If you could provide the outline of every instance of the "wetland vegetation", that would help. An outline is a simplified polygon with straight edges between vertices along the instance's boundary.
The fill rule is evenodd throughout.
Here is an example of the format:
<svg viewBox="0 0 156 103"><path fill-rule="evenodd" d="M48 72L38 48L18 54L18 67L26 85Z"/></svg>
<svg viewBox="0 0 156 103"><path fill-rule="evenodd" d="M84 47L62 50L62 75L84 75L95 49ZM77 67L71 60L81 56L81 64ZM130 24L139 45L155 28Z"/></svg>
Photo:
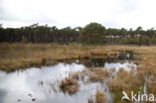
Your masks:
<svg viewBox="0 0 156 103"><path fill-rule="evenodd" d="M154 94L156 96L155 88L156 80L156 52L155 39L155 33L153 29L145 31L140 28L131 32L123 29L120 30L116 29L106 29L101 25L96 23L92 23L83 28L71 29L72 28L60 29L34 25L28 27L16 29L7 29L1 28L1 32L0 39L0 103L11 103L21 102L26 103L31 102L50 103L48 102L58 103L62 102L67 103L115 103L130 103L126 100L121 100L124 91L130 96L131 91L138 93ZM111 37L115 30L118 35ZM128 46L127 44L122 42L130 42ZM44 37L41 33L45 33ZM151 36L147 34L151 32ZM131 45L136 41L135 45ZM133 38L134 40L130 41L128 41ZM17 33L17 36L13 36ZM20 33L24 33L21 36Z"/></svg>
<svg viewBox="0 0 156 103"><path fill-rule="evenodd" d="M130 96L130 91L134 91L137 93L139 90L142 94L143 92L155 94L155 88L154 84L156 80L155 79L156 69L155 71L156 54L155 49L156 51L156 46L138 46L104 45L105 46L97 45L83 45L74 43L66 45L52 44L40 44L22 43L24 44L16 43L11 44L7 43L1 43L1 57L0 61L1 73L1 83L3 80L3 84L1 88L4 88L3 85L13 85L12 83L14 80L11 80L12 82L5 83L2 78L11 79L13 73L16 81L19 77L23 81L22 76L27 74L25 74L27 71L30 76L34 71L38 71L34 74L37 81L31 85L32 87L37 86L39 93L42 93L45 87L49 89L50 88L49 92L53 92L55 94L59 93L60 99L61 97L63 101L67 97L73 102L80 95L84 96L81 102L96 103L112 103L121 102L125 103L127 101L121 101L122 93L124 89ZM13 101L21 100L25 103L26 102L25 97L14 97ZM48 99L57 103L59 98L53 99L53 96ZM54 69L58 64L59 63L65 63L66 68L63 65ZM40 101L41 97L34 97L32 98L38 98L34 101ZM73 65L80 65L80 67L72 66L74 61L75 63L77 63ZM42 68L41 69L33 68L31 70L32 65L34 67ZM38 96L30 91L30 92L26 94L32 94ZM49 71L48 78L44 79ZM63 71L64 77L62 74L57 75ZM76 68L81 68L76 72ZM40 73L41 74L40 78L37 77ZM6 75L5 71L10 72ZM24 90L20 90L24 93L26 88ZM14 84L19 85L18 83L14 82ZM35 83L40 84L38 87ZM51 69L51 65L55 65ZM44 74L44 70L48 72ZM63 79L57 79L61 77ZM62 98L61 95L65 95ZM1 103L7 103L6 101ZM56 76L52 73L57 74ZM10 90L7 88L8 92ZM19 76L15 76L21 74ZM72 67L68 66L71 65ZM28 81L31 82L31 80Z"/></svg>

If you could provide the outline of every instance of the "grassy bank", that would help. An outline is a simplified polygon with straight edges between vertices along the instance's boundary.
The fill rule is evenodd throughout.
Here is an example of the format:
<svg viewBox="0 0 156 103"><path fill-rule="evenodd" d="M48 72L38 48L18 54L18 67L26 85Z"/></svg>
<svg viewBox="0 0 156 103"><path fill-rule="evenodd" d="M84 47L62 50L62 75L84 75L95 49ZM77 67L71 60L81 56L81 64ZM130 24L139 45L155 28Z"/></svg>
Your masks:
<svg viewBox="0 0 156 103"><path fill-rule="evenodd" d="M78 44L63 45L53 44L30 44L12 43L14 44L6 43L1 43L0 46L0 69L3 70L8 71L12 71L18 69L23 69L29 67L47 65L51 65L56 63L59 61L61 61L69 59L76 59L79 57L83 58L83 56L88 56L88 51L92 48L94 47L82 46Z"/></svg>
<svg viewBox="0 0 156 103"><path fill-rule="evenodd" d="M126 71L122 69L118 72L116 76L111 79L108 83L110 91L113 97L113 102L128 103L125 101L121 101L122 95L122 91L125 90L125 92L129 95L132 90L136 93L140 90L139 88L144 86L144 83L147 82L145 79L146 78L151 80L147 84L147 89L148 93L152 93L152 94L156 95L156 86L155 88L156 82L156 46L141 46L111 45L106 45L100 46L96 45L88 45L74 44L74 43L66 45L52 44L41 44L19 43L11 43L13 44L5 43L1 43L0 46L0 69L8 72L20 69L24 69L30 67L39 67L45 65L52 65L57 63L61 61L71 60L71 61L83 58L92 58L92 56L99 57L112 56L116 57L117 53L120 51L129 50L135 52L135 57L138 58L139 64L137 68L137 75L133 76L133 71L129 72ZM88 71L80 73L76 73L71 75L72 79L68 80L68 79L64 80L60 86L63 90L64 91L66 91L70 93L74 93L78 90L78 86L77 81L80 75L83 81L85 74L89 74L89 81L86 82L99 82L101 83L108 77L109 73L108 71L92 67L94 68L89 68L89 73ZM100 92L97 92L96 96L95 94L95 99L97 103L102 103L104 102L100 102L105 100L105 94ZM88 103L93 103L92 98L88 98ZM139 91L142 93L143 91L144 90ZM71 84L72 85L67 85L67 84ZM72 82L70 83L67 82Z"/></svg>
<svg viewBox="0 0 156 103"><path fill-rule="evenodd" d="M112 45L106 46L94 46L88 45L74 44L74 43L66 45L52 44L51 43L47 44L43 44L39 43L40 44L24 43L1 43L0 46L0 69L2 70L9 71L13 71L18 69L22 69L30 67L37 67L45 65L50 65L60 62L58 61L71 60L75 60L81 58L88 58L92 56L90 55L106 54L107 52L107 55L111 54L115 54L120 50L132 50L139 54L137 56L146 59L144 60L149 59L150 61L154 61L156 56L156 47L154 46L119 46L115 45L111 46Z"/></svg>

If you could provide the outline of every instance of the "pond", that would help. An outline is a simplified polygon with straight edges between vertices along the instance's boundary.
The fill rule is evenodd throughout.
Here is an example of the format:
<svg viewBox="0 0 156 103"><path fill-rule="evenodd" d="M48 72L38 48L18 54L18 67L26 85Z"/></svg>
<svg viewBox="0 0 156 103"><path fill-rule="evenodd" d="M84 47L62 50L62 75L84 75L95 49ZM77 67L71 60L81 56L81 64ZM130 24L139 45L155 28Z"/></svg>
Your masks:
<svg viewBox="0 0 156 103"><path fill-rule="evenodd" d="M72 95L70 95L67 93L64 94L59 88L60 81L69 76L69 74L82 71L88 68L83 64L73 63L67 64L63 63L59 63L53 66L52 66L37 68L30 68L25 70L21 70L10 73L5 73L7 72L0 71L0 103L87 103L90 96L94 96L96 93L97 88L101 89L101 90L105 91L107 97L107 101L108 103L112 103L112 98L110 93L109 92L109 88L106 84L107 80L106 82L102 84L99 82L91 82L87 83L79 79L79 84L80 84L78 92ZM104 63L104 65L103 69L109 69L107 70L115 69L114 74L112 75L115 75L117 71L118 73L119 68L123 68L128 71L131 69L135 69L136 71L136 66L134 63L130 62L126 62L122 63Z"/></svg>

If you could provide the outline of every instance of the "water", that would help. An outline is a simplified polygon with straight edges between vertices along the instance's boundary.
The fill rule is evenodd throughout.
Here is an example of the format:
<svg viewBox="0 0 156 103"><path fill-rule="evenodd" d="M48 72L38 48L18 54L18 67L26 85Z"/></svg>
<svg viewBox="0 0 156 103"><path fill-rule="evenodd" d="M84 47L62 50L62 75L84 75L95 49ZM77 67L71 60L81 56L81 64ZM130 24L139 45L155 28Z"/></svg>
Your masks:
<svg viewBox="0 0 156 103"><path fill-rule="evenodd" d="M73 63L71 64L58 64L54 66L48 67L43 67L40 69L36 68L32 68L22 71L18 71L11 73L8 74L4 72L0 72L0 103L17 103L17 101L21 101L23 103L31 103L32 99L33 98L37 98L36 101L38 103L49 103L49 101L55 101L52 103L56 103L56 101L54 100L66 100L64 96L63 95L60 91L59 96L56 92L55 94L54 91L51 86L53 83L57 87L56 90L57 92L58 90L59 81L68 76L69 73L80 71L86 68L82 65ZM32 97L28 95L31 94L32 96ZM70 95L68 98L70 99ZM64 97L64 99L62 98Z"/></svg>
<svg viewBox="0 0 156 103"><path fill-rule="evenodd" d="M109 78L102 84L99 82L90 82L86 83L80 79L78 82L79 82L80 86L79 85L79 90L76 94L70 95L68 93L64 94L59 88L59 85L60 81L69 76L69 74L81 71L87 69L84 65L75 63L69 64L60 63L54 66L53 66L38 68L32 68L21 71L16 71L8 74L4 72L0 71L0 103L33 103L83 103L87 103L90 96L95 96L97 89L103 90L106 93L108 102L112 103L112 99L111 95L109 91L109 87L106 84L109 79ZM126 69L124 70L128 70L132 68L131 66L135 66L135 64L126 62L122 64L120 63L116 63L108 64L110 63L105 63L105 69L111 70L109 69L114 68L115 68L117 72L121 66L122 67Z"/></svg>
<svg viewBox="0 0 156 103"><path fill-rule="evenodd" d="M123 68L124 69L127 71L129 71L133 70L134 71L134 75L138 74L137 73L137 65L132 62L127 62L129 61L122 63L107 63L106 61L104 68L106 68L108 70L112 70L112 69L116 71L112 71L116 74L119 70L119 69Z"/></svg>
<svg viewBox="0 0 156 103"><path fill-rule="evenodd" d="M130 61L136 59L134 55L136 54L132 51L125 50L127 51L120 51L119 53L105 56L106 55L91 55L93 56L89 59L79 59L81 60L76 62L78 62L85 65L85 66L89 67L93 66L94 67L102 67L106 65L104 64L108 62L111 63L115 63L115 62L119 64L119 62L125 61L124 62L128 60Z"/></svg>

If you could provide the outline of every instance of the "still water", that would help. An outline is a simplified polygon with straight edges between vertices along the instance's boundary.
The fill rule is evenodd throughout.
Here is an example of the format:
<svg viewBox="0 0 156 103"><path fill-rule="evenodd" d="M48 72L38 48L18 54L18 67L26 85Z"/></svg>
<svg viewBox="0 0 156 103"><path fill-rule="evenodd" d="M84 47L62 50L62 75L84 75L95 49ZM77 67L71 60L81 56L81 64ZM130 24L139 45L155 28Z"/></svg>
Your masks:
<svg viewBox="0 0 156 103"><path fill-rule="evenodd" d="M80 85L79 90L76 94L70 95L68 93L66 94L60 91L59 86L60 81L69 76L69 74L81 71L87 69L84 65L75 63L67 64L63 63L59 63L59 64L52 66L45 67L39 68L30 68L25 70L17 71L11 73L7 73L2 71L0 71L0 103L87 103L90 96L94 96L96 92L97 88L105 91L107 96L107 101L111 103L112 102L111 98L111 94L109 92L109 88L106 84L102 84L98 82L92 82L86 83L80 80L78 81ZM108 70L112 69L112 68L116 70L114 74L118 71L121 67L128 71L132 68L136 70L136 65L132 63L126 62L124 63L105 63L104 69L108 69Z"/></svg>

